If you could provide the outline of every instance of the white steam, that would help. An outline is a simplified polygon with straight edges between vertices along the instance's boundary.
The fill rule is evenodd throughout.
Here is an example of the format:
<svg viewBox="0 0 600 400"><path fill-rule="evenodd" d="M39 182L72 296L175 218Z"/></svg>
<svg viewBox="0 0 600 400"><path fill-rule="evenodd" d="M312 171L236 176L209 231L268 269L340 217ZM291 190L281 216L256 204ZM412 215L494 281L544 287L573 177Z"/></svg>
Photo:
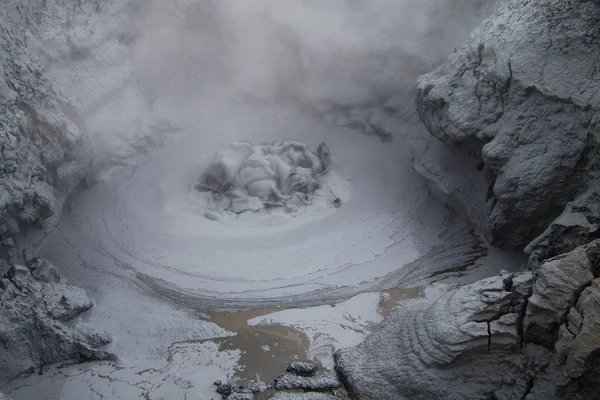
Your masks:
<svg viewBox="0 0 600 400"><path fill-rule="evenodd" d="M202 121L203 130L195 132L208 140L227 137L223 142L238 140L257 140L244 134L245 126L236 126L235 115L241 107L250 107L286 104L290 107L319 115L334 115L334 120L349 117L355 123L376 125L385 113L399 116L414 115L413 92L416 77L438 65L482 18L494 2L479 0L116 0L99 1L40 0L41 18L34 27L31 47L39 53L57 90L84 115L96 149L98 170L116 163L128 163L133 154L165 142L175 132L193 129Z"/></svg>
<svg viewBox="0 0 600 400"><path fill-rule="evenodd" d="M87 189L71 196L59 228L66 243L55 243L48 256L62 257L76 248L89 265L108 257L136 272L136 277L148 290L201 308L226 302L232 307L256 304L305 304L343 299L365 290L381 290L398 284L410 271L409 263L423 275L445 264L428 261L431 248L439 245L436 257L471 246L472 236L465 224L455 222L450 211L429 193L425 184L412 168L412 147L424 132L415 115L414 89L417 76L439 64L476 24L480 0L129 0L82 0L79 5L69 0L39 0L46 12L35 28L36 42L57 91L83 115L96 152L95 169L88 174ZM313 157L305 149L314 149L325 140L332 152L326 175L319 176L324 162L279 162L290 157L280 148L273 157L249 157L233 162L212 162L219 150L237 141L304 143L291 152L291 156ZM218 171L212 180L212 206L194 186L204 171ZM280 205L266 212L236 213L273 203ZM251 147L252 154L262 155L265 147ZM385 143L362 133L378 135ZM460 236L447 233L459 229ZM460 244L449 242L458 236Z"/></svg>

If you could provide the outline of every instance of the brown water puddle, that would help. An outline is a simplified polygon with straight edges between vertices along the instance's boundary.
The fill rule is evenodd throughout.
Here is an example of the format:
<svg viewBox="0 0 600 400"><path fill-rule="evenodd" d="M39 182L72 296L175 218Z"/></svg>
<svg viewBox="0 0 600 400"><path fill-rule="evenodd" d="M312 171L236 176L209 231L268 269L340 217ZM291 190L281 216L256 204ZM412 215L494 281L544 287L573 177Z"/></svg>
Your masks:
<svg viewBox="0 0 600 400"><path fill-rule="evenodd" d="M308 360L307 352L309 341L305 334L291 327L282 325L248 326L248 320L257 317L283 310L283 308L276 309L259 309L237 312L204 312L210 316L210 321L229 331L236 333L235 336L210 340L219 344L221 350L238 350L242 352L240 360L240 368L233 374L243 382L251 380L257 381L270 382L284 371L291 361L302 360Z"/></svg>
<svg viewBox="0 0 600 400"><path fill-rule="evenodd" d="M380 301L378 305L378 313L386 318L392 313L399 303L406 300L419 298L424 297L424 289L425 289L422 285L421 287L407 288L393 288L386 291L387 296L382 296Z"/></svg>
<svg viewBox="0 0 600 400"><path fill-rule="evenodd" d="M249 326L247 320L284 310L287 308L265 308L234 312L220 312L204 311L203 314L210 316L210 321L223 328L236 334L235 336L209 340L218 344L221 350L241 350L240 367L233 375L243 383L251 380L256 381L270 382L285 370L291 361L302 360L308 360L309 339L306 335L295 328L283 325ZM387 318L401 301L423 297L424 287L416 287L414 288L394 288L382 293L377 312ZM376 326L372 326L368 331L372 331Z"/></svg>

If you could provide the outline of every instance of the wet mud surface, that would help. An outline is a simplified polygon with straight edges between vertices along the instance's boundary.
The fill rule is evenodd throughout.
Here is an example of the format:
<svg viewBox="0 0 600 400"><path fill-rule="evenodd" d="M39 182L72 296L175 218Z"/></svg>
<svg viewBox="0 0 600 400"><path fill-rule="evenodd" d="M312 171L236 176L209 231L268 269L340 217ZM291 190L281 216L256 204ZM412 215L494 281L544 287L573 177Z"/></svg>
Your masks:
<svg viewBox="0 0 600 400"><path fill-rule="evenodd" d="M210 321L231 332L236 332L235 336L215 340L219 345L219 350L241 350L241 355L239 363L240 367L234 374L234 378L239 378L244 384L252 380L264 382L270 382L283 372L291 362L301 360L308 360L307 352L309 345L309 340L305 334L289 326L278 325L262 326L248 326L248 320L278 311L273 309L259 309L249 311L225 313L207 313L210 317Z"/></svg>
<svg viewBox="0 0 600 400"><path fill-rule="evenodd" d="M213 381L270 382L293 360L313 360L326 371L333 371L333 351L358 344L401 302L438 296L447 284L462 283L503 268L518 268L520 259L492 249L479 239L466 220L430 193L427 186L412 168L410 146L403 139L382 143L377 137L344 127L334 127L314 117L282 111L279 121L250 134L266 141L302 136L307 145L315 147L325 139L331 151L331 163L322 183L343 200L340 208L318 200L290 212L277 209L238 214L224 212L218 221L204 217L209 208L193 185L219 149L228 143L224 140L201 146L193 132L182 132L176 141L142 155L135 166L125 167L104 180L80 189L67 202L60 226L39 251L60 267L71 283L87 289L96 305L84 318L89 325L110 332L115 339L106 349L119 355L119 362L45 367L43 374L26 376L3 389L17 400L45 391L48 399L115 398L145 397L151 399L169 398L204 399L216 398ZM247 114L248 127L256 126L257 110Z"/></svg>

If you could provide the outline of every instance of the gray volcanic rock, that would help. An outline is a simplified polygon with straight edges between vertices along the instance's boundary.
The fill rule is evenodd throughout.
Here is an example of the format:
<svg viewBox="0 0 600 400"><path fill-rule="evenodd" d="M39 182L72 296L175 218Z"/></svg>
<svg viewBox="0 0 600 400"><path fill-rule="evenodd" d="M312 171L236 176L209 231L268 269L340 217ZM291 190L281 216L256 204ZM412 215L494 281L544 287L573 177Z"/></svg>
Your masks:
<svg viewBox="0 0 600 400"><path fill-rule="evenodd" d="M287 372L288 372L298 375L312 376L316 374L317 370L317 365L312 362L295 361L289 364L287 368Z"/></svg>
<svg viewBox="0 0 600 400"><path fill-rule="evenodd" d="M542 345L552 349L558 338L558 328L565 319L567 314L583 290L588 286L594 277L587 267L586 247L579 247L572 252L547 260L537 271L538 276L535 282L532 296L528 298L528 303L524 321L524 329L523 333L525 341ZM595 242L590 245L595 247Z"/></svg>
<svg viewBox="0 0 600 400"><path fill-rule="evenodd" d="M595 279L581 294L575 306L571 308L565 321L559 328L558 340L555 345L556 351L531 382L531 390L525 399L532 400L561 399L597 399L600 385L600 279Z"/></svg>
<svg viewBox="0 0 600 400"><path fill-rule="evenodd" d="M288 390L297 389L319 391L331 390L338 389L341 385L336 376L313 376L309 377L301 376L289 373L285 373L275 379L273 385L276 390Z"/></svg>
<svg viewBox="0 0 600 400"><path fill-rule="evenodd" d="M91 161L91 148L84 132L83 124L74 114L71 107L57 96L42 69L29 53L23 34L12 29L17 22L10 16L15 14L13 4L3 4L0 8L0 149L0 257L5 257L17 247L27 247L28 243L20 243L27 236L30 244L41 234L53 228L58 219L58 214L67 195L84 176Z"/></svg>
<svg viewBox="0 0 600 400"><path fill-rule="evenodd" d="M505 3L473 32L472 39L450 56L447 62L434 71L419 78L417 104L420 117L433 136L422 154L415 154L414 167L454 204L463 209L488 240L499 245L525 249L531 255L529 267L535 271L519 291L506 277L501 291L498 282L483 280L448 293L433 304L419 302L404 306L376 333L355 349L340 351L337 355L339 373L359 397L385 399L419 398L596 399L600 373L598 329L598 242L586 243L599 237L600 198L598 142L600 134L600 3L593 1L530 0ZM493 293L518 290L521 311L497 313L495 323L511 319L499 333L489 324L490 347L487 352L471 327L467 329L466 321L478 321L479 310L488 304L487 295L478 299L469 294L476 290ZM494 337L500 333L504 347L494 348Z"/></svg>
<svg viewBox="0 0 600 400"><path fill-rule="evenodd" d="M288 392L280 392L270 397L269 396L269 400L335 400L340 398L327 394L323 393L311 392L300 393Z"/></svg>
<svg viewBox="0 0 600 400"><path fill-rule="evenodd" d="M562 325L560 339L557 344L560 352L566 355L566 367L569 378L580 378L595 363L597 369L600 358L598 351L600 344L600 279L595 279L590 286L583 291L576 305L569 314L566 324Z"/></svg>
<svg viewBox="0 0 600 400"><path fill-rule="evenodd" d="M67 284L55 267L45 259L32 257L29 252L17 251L35 246L56 225L65 198L84 177L91 161L91 147L86 135L83 121L72 106L62 99L54 90L42 67L29 52L28 27L32 27L47 4L31 2L3 2L0 6L0 340L4 351L0 352L0 383L26 370L73 358L81 360L114 359L113 355L98 349L111 341L109 334L95 331L73 320L94 305L85 291Z"/></svg>
<svg viewBox="0 0 600 400"><path fill-rule="evenodd" d="M397 310L381 327L357 347L336 352L336 367L342 379L358 399L430 399L436 397L447 399L478 398L491 395L497 389L503 387L507 392L524 393L527 384L525 376L519 377L517 373L525 360L519 353L519 314L522 310L533 278L531 272L514 276L506 274L485 279L449 292L431 304L425 300L402 303ZM511 291L506 290L506 281L511 283ZM515 378L506 380L507 375Z"/></svg>
<svg viewBox="0 0 600 400"><path fill-rule="evenodd" d="M543 263L536 276L530 272L489 278L451 290L434 302L418 301L402 304L380 329L355 348L339 350L335 355L337 368L342 380L357 397L363 399L428 399L437 397L447 399L495 398L500 399L596 399L600 375L600 280L591 273L593 260L588 259L586 250L597 248L598 242ZM562 288L559 279L566 279Z"/></svg>
<svg viewBox="0 0 600 400"><path fill-rule="evenodd" d="M600 4L593 0L526 0L506 3L474 31L471 40L461 47L438 69L418 79L417 107L421 118L431 134L450 146L430 144L427 154L415 156L416 167L450 196L463 203L472 219L492 243L520 249L545 230L570 201L572 209L545 234L543 258L568 251L598 236L596 210L588 200L597 196L598 184L596 177L600 161L597 153L600 136L600 43ZM587 190L586 199L576 199Z"/></svg>
<svg viewBox="0 0 600 400"><path fill-rule="evenodd" d="M73 358L83 360L101 360L114 359L113 355L97 348L110 343L110 336L106 333L94 331L88 327L73 323L73 319L93 306L92 300L82 289L64 284L64 279L47 260L35 259L28 265L10 265L7 271L0 280L0 341L3 345L3 351L0 355L0 382L9 379L28 369ZM34 274L41 268L49 272L37 279Z"/></svg>
<svg viewBox="0 0 600 400"><path fill-rule="evenodd" d="M545 231L525 248L525 252L530 254L530 267L536 267L543 260L553 255L567 252L577 246L581 246L598 237L600 226L600 188L598 172L589 172L590 179L587 190L572 201L568 203L560 216L550 224Z"/></svg>
<svg viewBox="0 0 600 400"><path fill-rule="evenodd" d="M227 396L226 400L254 400L255 398L254 394L250 393L234 393L228 396Z"/></svg>
<svg viewBox="0 0 600 400"><path fill-rule="evenodd" d="M361 346L338 353L338 370L354 391L366 398L450 398L595 399L600 385L599 295L600 253L598 241L585 245L600 236L600 193L598 144L600 133L600 2L580 0L530 0L506 2L473 32L472 39L456 51L440 68L418 79L417 112L432 136L421 154L415 154L414 165L450 202L463 209L482 233L494 244L523 249L530 254L531 284L531 297L525 287L521 301L526 305L521 312L501 315L517 318L505 338L513 353L484 352L476 338L467 336L463 323L486 302L472 298L462 310L449 300L455 296L466 299L473 287L487 287L487 279L448 293L433 305L414 303L393 316L383 329L389 337L376 333ZM360 359L365 366L349 365L352 358ZM510 291L512 284L509 278L502 289Z"/></svg>

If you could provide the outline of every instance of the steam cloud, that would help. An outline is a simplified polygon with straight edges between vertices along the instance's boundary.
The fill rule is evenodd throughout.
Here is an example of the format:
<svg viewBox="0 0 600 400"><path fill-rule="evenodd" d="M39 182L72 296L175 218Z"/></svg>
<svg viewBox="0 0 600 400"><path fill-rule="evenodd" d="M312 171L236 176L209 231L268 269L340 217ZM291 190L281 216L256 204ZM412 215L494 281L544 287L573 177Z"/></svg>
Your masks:
<svg viewBox="0 0 600 400"><path fill-rule="evenodd" d="M157 97L170 94L188 98L202 97L273 101L294 101L304 106L320 106L331 103L352 107L384 102L412 88L417 74L428 70L441 61L456 44L463 40L479 18L482 1L439 0L410 1L406 0L256 0L250 1L228 0L215 1L182 0L173 2L154 1L144 6L131 33L135 39L132 45L138 78L151 102Z"/></svg>
<svg viewBox="0 0 600 400"><path fill-rule="evenodd" d="M144 0L81 1L78 6L66 0L48 0L43 2L49 18L40 20L35 27L43 45L38 50L58 91L83 115L97 154L96 169L102 170L116 164L128 163L139 152L166 142L173 133L192 130L212 145L223 147L234 141L248 140L260 142L266 139L250 131L240 114L260 108L263 125L277 118L282 106L330 119L335 124L356 124L372 131L389 116L414 118L413 96L416 77L439 64L489 10L493 3L480 0ZM56 26L63 27L60 35L56 35ZM78 7L77 12L69 11L69 7Z"/></svg>

